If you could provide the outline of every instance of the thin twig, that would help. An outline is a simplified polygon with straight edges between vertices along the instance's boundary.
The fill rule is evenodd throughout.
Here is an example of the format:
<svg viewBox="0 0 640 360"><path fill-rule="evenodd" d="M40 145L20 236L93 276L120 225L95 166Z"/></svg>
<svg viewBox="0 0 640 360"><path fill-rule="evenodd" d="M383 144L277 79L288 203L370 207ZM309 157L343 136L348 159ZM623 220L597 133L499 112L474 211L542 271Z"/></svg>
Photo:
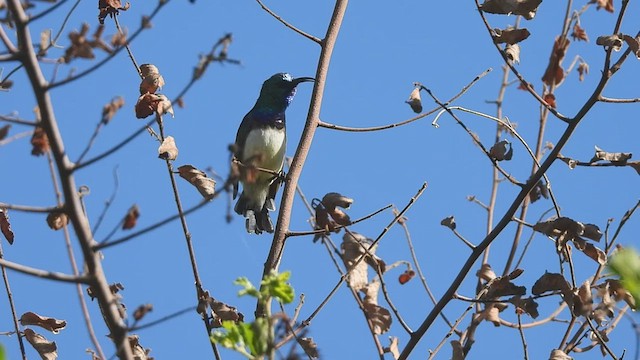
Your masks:
<svg viewBox="0 0 640 360"><path fill-rule="evenodd" d="M310 235L324 234L327 232L326 229L316 229L318 230L304 231L291 231L287 232L286 236L289 237L301 236ZM394 205L390 204L373 212L363 217L353 221L348 225L350 226L366 220L392 207ZM337 225L335 229L337 231L341 229L347 227L342 225ZM313 211L312 214L313 216Z"/></svg>
<svg viewBox="0 0 640 360"><path fill-rule="evenodd" d="M603 96L600 96L598 100L602 102L615 103L633 103L640 102L640 98L611 98Z"/></svg>
<svg viewBox="0 0 640 360"><path fill-rule="evenodd" d="M33 130L28 130L30 131L24 131L7 138L0 140L0 147L5 146L10 143L25 137L32 136L34 132Z"/></svg>
<svg viewBox="0 0 640 360"><path fill-rule="evenodd" d="M144 324L134 326L128 329L132 332L146 329L175 318L187 313L192 312L196 310L196 306L191 306L184 309L175 312Z"/></svg>
<svg viewBox="0 0 640 360"><path fill-rule="evenodd" d="M271 10L260 0L256 0L261 7L269 14L288 28L308 39L318 44L322 44L322 40L303 31L297 28L290 24L281 17Z"/></svg>
<svg viewBox="0 0 640 360"><path fill-rule="evenodd" d="M93 234L96 234L105 216L116 197L119 188L118 167L117 165L113 171L114 184L114 188L112 193L109 199L105 203L105 205L94 226L92 230Z"/></svg>
<svg viewBox="0 0 640 360"><path fill-rule="evenodd" d="M11 311L14 328L17 335L17 339L21 353L22 359L27 360L24 344L22 337L20 333L20 329L17 316L15 304L13 299L13 295L10 286L5 264L3 264L4 260L4 256L1 243L0 246L0 266L2 274L4 285L6 290L7 296Z"/></svg>
<svg viewBox="0 0 640 360"><path fill-rule="evenodd" d="M520 312L517 312L518 325L518 329L521 339L523 348L524 356L524 360L528 360L529 359L527 347L527 344L524 333L521 320L521 316Z"/></svg>
<svg viewBox="0 0 640 360"><path fill-rule="evenodd" d="M90 282L90 278L85 275L77 275L79 276L64 274L65 273L54 272L38 269L27 266L2 259L0 259L0 266L5 267L10 269L24 274L46 279L63 282L74 283L84 283L86 284Z"/></svg>
<svg viewBox="0 0 640 360"><path fill-rule="evenodd" d="M334 130L353 132L365 132L380 131L405 125L426 117L440 110L440 106L435 108L409 119L395 123L380 126L357 128L338 125L333 124L322 121L319 121L318 126ZM493 70L490 68L477 76L457 94L444 104L448 105L459 98L465 93L478 81Z"/></svg>

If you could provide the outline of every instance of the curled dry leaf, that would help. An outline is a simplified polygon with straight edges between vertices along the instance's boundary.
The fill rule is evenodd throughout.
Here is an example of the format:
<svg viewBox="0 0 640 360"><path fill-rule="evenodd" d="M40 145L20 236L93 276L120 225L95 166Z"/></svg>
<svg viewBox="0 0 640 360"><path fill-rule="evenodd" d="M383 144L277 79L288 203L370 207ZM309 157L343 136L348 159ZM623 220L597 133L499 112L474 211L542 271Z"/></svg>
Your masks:
<svg viewBox="0 0 640 360"><path fill-rule="evenodd" d="M330 192L332 193L328 193L323 197L322 202L327 212L336 223L340 225L346 226L351 224L350 218L348 215L338 208L339 207L346 209L350 207L354 200L335 192Z"/></svg>
<svg viewBox="0 0 640 360"><path fill-rule="evenodd" d="M25 326L34 325L41 327L55 334L66 327L66 321L53 318L49 317L44 317L37 314L33 312L27 312L22 314L19 320L21 325Z"/></svg>
<svg viewBox="0 0 640 360"><path fill-rule="evenodd" d="M545 183L542 178L531 191L529 194L529 198L532 204L533 203L537 201L541 198L549 199L549 190L546 183Z"/></svg>
<svg viewBox="0 0 640 360"><path fill-rule="evenodd" d="M515 296L506 301L516 306L516 310L520 309L520 311L525 313L535 319L540 315L537 309L538 305L536 301L530 298L526 298L524 299L519 296Z"/></svg>
<svg viewBox="0 0 640 360"><path fill-rule="evenodd" d="M482 264L480 269L477 271L476 276L488 282L496 278L497 277L490 264L486 263Z"/></svg>
<svg viewBox="0 0 640 360"><path fill-rule="evenodd" d="M597 262L601 265L605 265L607 262L607 257L604 251L600 249L592 244L580 238L574 238L573 242L576 246L576 248L592 259Z"/></svg>
<svg viewBox="0 0 640 360"><path fill-rule="evenodd" d="M222 302L212 299L209 304L213 312L216 316L213 321L222 325L222 321L227 321L241 322L244 318L243 314L237 311L236 307L231 306Z"/></svg>
<svg viewBox="0 0 640 360"><path fill-rule="evenodd" d="M583 81L586 74L587 75L589 72L589 66L586 62L582 61L578 64L577 71L579 75L579 81Z"/></svg>
<svg viewBox="0 0 640 360"><path fill-rule="evenodd" d="M11 228L8 215L6 209L0 209L0 230L5 238L9 243L10 245L13 244L14 240L14 234Z"/></svg>
<svg viewBox="0 0 640 360"><path fill-rule="evenodd" d="M440 224L443 226L450 228L451 230L455 230L456 228L456 224L454 216L450 216L443 219Z"/></svg>
<svg viewBox="0 0 640 360"><path fill-rule="evenodd" d="M517 44L508 44L505 49L504 51L506 56L509 60L511 62L517 65L520 61L520 46Z"/></svg>
<svg viewBox="0 0 640 360"><path fill-rule="evenodd" d="M552 93L548 93L544 95L543 100L552 108L557 108L556 99L555 95Z"/></svg>
<svg viewBox="0 0 640 360"><path fill-rule="evenodd" d="M10 127L11 129L11 124L7 124L1 127L0 128L0 141L4 139L8 134Z"/></svg>
<svg viewBox="0 0 640 360"><path fill-rule="evenodd" d="M102 124L107 125L120 108L121 109L124 106L125 102L123 97L119 96L111 100L111 102L103 106L102 113L102 121L101 119Z"/></svg>
<svg viewBox="0 0 640 360"><path fill-rule="evenodd" d="M380 284L378 281L373 281L364 288L365 294L363 301L363 309L367 318L371 323L373 328L373 332L378 335L385 333L389 330L392 322L392 318L389 310L378 305L378 295Z"/></svg>
<svg viewBox="0 0 640 360"><path fill-rule="evenodd" d="M565 56L570 43L569 39L562 37L556 37L547 67L543 75L542 80L547 86L560 85L566 76L561 64Z"/></svg>
<svg viewBox="0 0 640 360"><path fill-rule="evenodd" d="M55 342L50 342L43 336L34 332L31 328L27 328L22 332L27 340L38 353L43 360L54 360L58 358L57 351L57 347Z"/></svg>
<svg viewBox="0 0 640 360"><path fill-rule="evenodd" d="M135 321L138 321L144 318L144 316L153 310L153 305L151 304L143 304L139 306L138 306L134 312L133 317Z"/></svg>
<svg viewBox="0 0 640 360"><path fill-rule="evenodd" d="M626 42L629 47L631 51L636 57L636 58L640 59L640 36L634 38L634 37L624 34L623 37L624 41Z"/></svg>
<svg viewBox="0 0 640 360"><path fill-rule="evenodd" d="M566 353L559 349L553 349L551 353L549 359L550 360L572 360L572 357L568 356Z"/></svg>
<svg viewBox="0 0 640 360"><path fill-rule="evenodd" d="M598 10L602 8L603 8L608 12L613 13L614 11L613 0L592 0L588 3L595 3L597 4L596 9Z"/></svg>
<svg viewBox="0 0 640 360"><path fill-rule="evenodd" d="M542 294L546 292L555 291L559 290L565 293L570 290L570 286L562 274L556 273L545 273L535 282L532 288L532 295L538 295Z"/></svg>
<svg viewBox="0 0 640 360"><path fill-rule="evenodd" d="M298 339L298 343L299 343L303 350L309 357L313 359L315 358L319 358L319 353L317 344L315 343L311 337L303 337Z"/></svg>
<svg viewBox="0 0 640 360"><path fill-rule="evenodd" d="M165 95L161 94L154 94L146 93L139 97L137 102L135 108L136 117L142 119L154 114L154 113L163 114L169 113L173 118L174 114L171 102Z"/></svg>
<svg viewBox="0 0 640 360"><path fill-rule="evenodd" d="M579 316L586 316L590 314L592 309L593 300L590 283L587 279L576 291L575 289L573 293L573 297L565 297L565 300L571 309L574 315Z"/></svg>
<svg viewBox="0 0 640 360"><path fill-rule="evenodd" d="M629 290L625 288L619 280L615 279L607 279L606 283L610 293L616 301L624 301L633 309L637 309L636 303L635 299L633 295ZM633 270L629 268L628 270Z"/></svg>
<svg viewBox="0 0 640 360"><path fill-rule="evenodd" d="M101 25L104 23L104 19L108 16L112 17L119 14L119 10L127 11L131 5L127 2L123 7L121 0L99 0L99 5L98 3L99 11L98 19Z"/></svg>
<svg viewBox="0 0 640 360"><path fill-rule="evenodd" d="M407 283L409 281L415 276L415 271L409 269L400 275L398 280L401 285L403 285Z"/></svg>
<svg viewBox="0 0 640 360"><path fill-rule="evenodd" d="M526 39L530 36L530 32L524 28L517 28L519 29L511 28L503 29L493 29L493 41L498 44L503 43L510 44L512 45L520 42Z"/></svg>
<svg viewBox="0 0 640 360"><path fill-rule="evenodd" d="M509 295L524 295L526 292L526 288L523 286L517 286L511 282L509 276L502 276L504 277L499 277L490 282L486 293L482 298L486 299L490 299L504 296Z"/></svg>
<svg viewBox="0 0 640 360"><path fill-rule="evenodd" d="M31 140L32 149L31 154L36 156L40 156L47 153L50 149L49 141L47 136L43 128L39 126L37 126L34 131Z"/></svg>
<svg viewBox="0 0 640 360"><path fill-rule="evenodd" d="M178 150L173 137L171 136L167 136L162 143L158 149L159 158L172 161L176 159L178 155Z"/></svg>
<svg viewBox="0 0 640 360"><path fill-rule="evenodd" d="M216 183L214 179L208 177L206 173L196 168L191 165L183 165L178 168L178 172L181 177L186 180L195 187L206 200L212 199L215 194L215 187Z"/></svg>
<svg viewBox="0 0 640 360"><path fill-rule="evenodd" d="M410 105L411 109L416 113L421 113L423 109L421 102L421 96L420 91L421 87L417 86L412 91L408 100L404 101Z"/></svg>
<svg viewBox="0 0 640 360"><path fill-rule="evenodd" d="M494 144L491 148L489 154L494 160L499 161L507 160L508 161L512 159L513 153L513 148L511 144L508 140L503 140Z"/></svg>
<svg viewBox="0 0 640 360"><path fill-rule="evenodd" d="M52 212L50 213L49 213L46 220L48 225L51 229L56 230L56 231L61 229L69 223L69 219L67 215L65 213L61 212Z"/></svg>
<svg viewBox="0 0 640 360"><path fill-rule="evenodd" d="M543 0L487 0L480 6L481 10L488 13L509 15L510 14L523 16L525 19L530 20L534 18L538 7Z"/></svg>
<svg viewBox="0 0 640 360"><path fill-rule="evenodd" d="M479 320L483 320L491 322L497 327L500 326L500 318L499 313L508 307L508 305L501 303L487 303L484 310L479 314Z"/></svg>
<svg viewBox="0 0 640 360"><path fill-rule="evenodd" d="M588 224L586 225L582 223L566 217L561 217L556 219L548 221L540 222L534 225L533 229L546 235L551 237L565 235L569 241L570 240L582 236L586 237L592 240L599 241L602 235L602 233L596 225L592 224Z"/></svg>
<svg viewBox="0 0 640 360"><path fill-rule="evenodd" d="M590 161L590 164L601 160L606 161L617 164L624 164L632 157L632 153L625 153L621 152L615 153L610 153L605 151L601 149L597 146L595 146L595 153L593 157Z"/></svg>
<svg viewBox="0 0 640 360"><path fill-rule="evenodd" d="M129 208L129 209L123 220L122 230L126 230L131 229L136 226L137 221L140 215L139 207L135 204Z"/></svg>
<svg viewBox="0 0 640 360"><path fill-rule="evenodd" d="M621 48L623 44L623 40L621 39L619 35L613 34L615 35L599 36L596 41L596 44L601 46L608 47L615 51L620 51Z"/></svg>
<svg viewBox="0 0 640 360"><path fill-rule="evenodd" d="M342 259L349 272L347 280L350 287L357 291L366 287L368 282L368 269L367 264L373 267L379 267L382 273L386 267L385 262L374 254L378 246L375 246L370 249L369 248L373 241L358 233L352 232L348 232L344 234L341 246ZM356 264L356 263L365 254L365 259ZM366 249L368 249L368 255Z"/></svg>
<svg viewBox="0 0 640 360"><path fill-rule="evenodd" d="M65 54L62 59L66 63L70 63L73 59L78 58L91 59L95 58L93 51L93 47L91 42L87 37L89 29L89 25L87 23L83 23L80 31L71 31L68 36L71 43L69 47L65 50Z"/></svg>
<svg viewBox="0 0 640 360"><path fill-rule="evenodd" d="M384 348L385 353L391 353L394 359L395 360L399 359L400 355L399 346L399 342L398 337L392 336L389 337L390 342L389 346Z"/></svg>
<svg viewBox="0 0 640 360"><path fill-rule="evenodd" d="M139 342L139 336L137 335L129 335L128 338L129 343L132 350L133 355L133 359L138 360L148 360L153 359L147 355L149 355L150 349L144 349L140 343Z"/></svg>
<svg viewBox="0 0 640 360"><path fill-rule="evenodd" d="M574 41L576 40L580 41L584 41L588 42L588 37L585 30L578 24L580 23L575 23L571 35Z"/></svg>
<svg viewBox="0 0 640 360"><path fill-rule="evenodd" d="M156 93L156 91L162 88L165 84L164 78L160 74L158 69L155 65L149 64L144 64L140 66L140 72L142 79L140 86L140 94L143 95L146 93Z"/></svg>

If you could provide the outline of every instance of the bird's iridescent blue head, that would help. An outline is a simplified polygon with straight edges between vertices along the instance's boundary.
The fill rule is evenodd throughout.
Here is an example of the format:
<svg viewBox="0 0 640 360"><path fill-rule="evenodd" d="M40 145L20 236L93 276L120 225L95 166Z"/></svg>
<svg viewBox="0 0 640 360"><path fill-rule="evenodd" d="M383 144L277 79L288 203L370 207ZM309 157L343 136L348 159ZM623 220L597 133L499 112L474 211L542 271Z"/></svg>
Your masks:
<svg viewBox="0 0 640 360"><path fill-rule="evenodd" d="M296 87L299 83L306 82L312 82L316 79L308 77L293 78L289 73L276 73L264 82L261 90L259 99L272 106L281 107L286 108L292 100L296 92Z"/></svg>

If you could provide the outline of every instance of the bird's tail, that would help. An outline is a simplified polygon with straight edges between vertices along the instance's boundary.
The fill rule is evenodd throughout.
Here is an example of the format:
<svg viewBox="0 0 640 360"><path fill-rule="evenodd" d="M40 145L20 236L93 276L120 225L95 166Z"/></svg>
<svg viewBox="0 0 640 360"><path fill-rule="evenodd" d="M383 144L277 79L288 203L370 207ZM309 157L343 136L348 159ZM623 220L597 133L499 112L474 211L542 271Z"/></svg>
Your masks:
<svg viewBox="0 0 640 360"><path fill-rule="evenodd" d="M267 201L263 207L257 212L250 203L250 199L243 193L242 193L234 208L234 211L239 214L244 216L246 220L246 229L248 233L261 234L263 230L269 233L274 233L274 228L269 215L269 201Z"/></svg>

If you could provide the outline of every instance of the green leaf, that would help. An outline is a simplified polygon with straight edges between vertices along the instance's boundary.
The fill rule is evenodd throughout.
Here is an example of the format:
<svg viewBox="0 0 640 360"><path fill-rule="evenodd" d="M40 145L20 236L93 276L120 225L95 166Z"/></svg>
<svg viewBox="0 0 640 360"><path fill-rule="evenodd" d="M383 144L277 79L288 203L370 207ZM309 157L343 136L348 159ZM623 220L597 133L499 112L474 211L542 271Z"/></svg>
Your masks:
<svg viewBox="0 0 640 360"><path fill-rule="evenodd" d="M0 345L0 360L6 360L6 355L4 347L1 343Z"/></svg>
<svg viewBox="0 0 640 360"><path fill-rule="evenodd" d="M252 354L259 356L266 354L268 350L269 336L270 329L269 328L269 319L263 318L261 317L256 319L254 323L251 324L252 332L254 336L252 340L253 346L253 350Z"/></svg>
<svg viewBox="0 0 640 360"><path fill-rule="evenodd" d="M243 289L238 292L238 296L240 296L249 295L257 298L260 299L260 293L250 281L245 277L239 277L234 283L234 284L239 285L243 287Z"/></svg>
<svg viewBox="0 0 640 360"><path fill-rule="evenodd" d="M608 259L609 268L620 277L620 283L631 295L635 299L636 309L640 301L640 255L635 249L626 248L618 251Z"/></svg>
<svg viewBox="0 0 640 360"><path fill-rule="evenodd" d="M291 303L294 299L294 290L288 282L291 274L289 271L287 271L280 274L273 272L268 275L263 279L262 284L263 291L265 291L267 295L275 298L279 301L285 304Z"/></svg>

